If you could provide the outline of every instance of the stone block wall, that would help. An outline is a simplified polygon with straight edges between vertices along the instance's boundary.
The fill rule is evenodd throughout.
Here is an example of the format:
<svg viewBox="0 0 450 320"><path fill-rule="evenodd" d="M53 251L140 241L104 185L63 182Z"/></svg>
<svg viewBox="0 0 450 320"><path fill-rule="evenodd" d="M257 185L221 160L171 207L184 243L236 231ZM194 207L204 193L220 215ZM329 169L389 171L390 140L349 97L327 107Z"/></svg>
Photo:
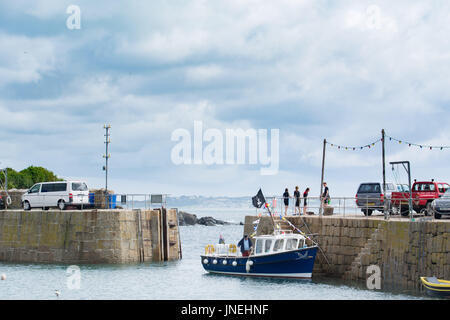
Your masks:
<svg viewBox="0 0 450 320"><path fill-rule="evenodd" d="M321 249L317 256L313 274L321 273L349 280L364 281L369 277L366 273L368 265L376 265L380 267L382 284L382 288L411 289L421 289L420 276L434 276L444 279L450 279L450 221L412 221L396 218L385 221L383 218L349 217L329 216L325 217L313 216L300 217L296 216L286 218L292 223L307 233L316 234L313 238L317 241ZM266 234L273 231L273 223L269 217L263 217L258 228L258 234ZM253 234L253 223L259 217L247 216L245 222L244 233Z"/></svg>
<svg viewBox="0 0 450 320"><path fill-rule="evenodd" d="M39 210L26 211L18 210L0 211L0 261L9 262L86 264L109 263L126 263L163 260L160 254L163 245L160 232L164 227L161 222L161 212L153 210L83 210L69 211L49 210L45 211ZM179 258L179 253L173 250L166 260L174 260ZM172 215L176 215L176 210L168 210ZM175 232L178 236L178 226L174 226Z"/></svg>

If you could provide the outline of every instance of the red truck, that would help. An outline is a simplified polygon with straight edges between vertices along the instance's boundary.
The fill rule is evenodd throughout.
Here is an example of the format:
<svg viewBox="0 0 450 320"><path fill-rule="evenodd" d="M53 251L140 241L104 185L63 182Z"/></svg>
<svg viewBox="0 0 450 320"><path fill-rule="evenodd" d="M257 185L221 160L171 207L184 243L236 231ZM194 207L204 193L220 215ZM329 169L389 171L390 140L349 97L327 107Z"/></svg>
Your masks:
<svg viewBox="0 0 450 320"><path fill-rule="evenodd" d="M421 181L419 182L415 180L412 189L412 195L411 195L413 206L413 210L419 213L424 211L425 215L431 215L432 213L431 204L433 200L438 198L442 196L450 187L449 183L430 181ZM391 206L394 210L398 210L403 216L409 215L409 208L408 206L410 194L409 192L392 192L391 199Z"/></svg>

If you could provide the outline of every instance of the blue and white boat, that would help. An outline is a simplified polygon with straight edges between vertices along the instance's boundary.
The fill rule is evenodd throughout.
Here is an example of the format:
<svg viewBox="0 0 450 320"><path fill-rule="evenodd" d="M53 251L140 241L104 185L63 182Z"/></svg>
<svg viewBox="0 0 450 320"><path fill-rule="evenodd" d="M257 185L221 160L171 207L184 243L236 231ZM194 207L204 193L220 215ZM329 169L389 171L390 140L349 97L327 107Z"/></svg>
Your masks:
<svg viewBox="0 0 450 320"><path fill-rule="evenodd" d="M206 246L204 255L201 255L201 261L205 270L210 273L240 276L283 278L307 279L311 278L318 247L316 244L308 245L304 235L284 232L281 232L270 235L262 235L254 237L254 249L249 256L243 257L237 249L236 245L232 244L226 244L210 245Z"/></svg>

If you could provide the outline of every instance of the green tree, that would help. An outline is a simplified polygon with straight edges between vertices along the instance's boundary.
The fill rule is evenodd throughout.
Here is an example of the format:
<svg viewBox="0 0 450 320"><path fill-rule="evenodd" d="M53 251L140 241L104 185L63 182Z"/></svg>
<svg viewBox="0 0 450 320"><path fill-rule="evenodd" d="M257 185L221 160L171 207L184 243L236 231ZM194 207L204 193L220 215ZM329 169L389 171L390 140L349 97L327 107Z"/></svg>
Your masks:
<svg viewBox="0 0 450 320"><path fill-rule="evenodd" d="M7 167L8 179L8 189L28 189L36 183L42 182L63 181L59 178L52 172L42 167L37 167L31 166L19 172ZM4 174L0 178L1 185L4 185Z"/></svg>

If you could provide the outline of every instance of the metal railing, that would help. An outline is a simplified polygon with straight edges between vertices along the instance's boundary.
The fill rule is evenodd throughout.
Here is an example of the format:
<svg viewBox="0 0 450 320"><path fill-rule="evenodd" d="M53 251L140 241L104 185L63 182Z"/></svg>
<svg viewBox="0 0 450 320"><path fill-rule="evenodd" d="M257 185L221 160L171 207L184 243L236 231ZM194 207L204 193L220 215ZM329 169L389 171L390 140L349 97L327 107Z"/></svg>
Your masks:
<svg viewBox="0 0 450 320"><path fill-rule="evenodd" d="M89 195L81 194L80 195L74 194L70 196L63 194L44 194L40 193L34 194L26 194L25 201L22 203L24 209L28 208L25 202L26 200L31 208L41 208L45 210L52 209L79 209L83 210L90 209L125 209L129 210L140 209L149 209L166 207L166 195L144 194L100 194L90 193Z"/></svg>
<svg viewBox="0 0 450 320"><path fill-rule="evenodd" d="M378 197L359 197L330 197L329 202L319 197L298 197L300 198L289 197L288 207L284 204L285 197L266 197L266 201L271 205L271 211L274 216L290 216L310 214L319 215L322 208L322 215L327 215L327 211L332 211L332 215L351 216L364 216L368 217L374 215L379 215L394 216L400 216L409 217L409 206L408 199L394 199ZM414 198L412 211L413 215L433 215L432 210L426 212L426 209L416 205L421 200L426 200L419 198ZM296 205L297 201L299 204L298 208ZM306 207L304 204L306 198Z"/></svg>

